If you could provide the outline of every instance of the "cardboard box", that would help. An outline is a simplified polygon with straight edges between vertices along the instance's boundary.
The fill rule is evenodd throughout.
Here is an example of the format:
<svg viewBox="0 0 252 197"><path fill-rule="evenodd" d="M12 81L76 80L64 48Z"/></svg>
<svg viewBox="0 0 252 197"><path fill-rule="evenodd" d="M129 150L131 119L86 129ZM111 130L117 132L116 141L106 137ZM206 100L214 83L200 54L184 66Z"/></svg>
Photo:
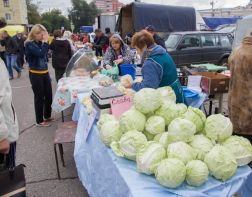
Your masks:
<svg viewBox="0 0 252 197"><path fill-rule="evenodd" d="M201 83L201 87L203 92L207 93L209 95L213 95L218 93L220 94L227 93L229 89L229 85L230 77L227 76L219 73L213 72L196 72L192 74L194 75L198 75L202 76Z"/></svg>

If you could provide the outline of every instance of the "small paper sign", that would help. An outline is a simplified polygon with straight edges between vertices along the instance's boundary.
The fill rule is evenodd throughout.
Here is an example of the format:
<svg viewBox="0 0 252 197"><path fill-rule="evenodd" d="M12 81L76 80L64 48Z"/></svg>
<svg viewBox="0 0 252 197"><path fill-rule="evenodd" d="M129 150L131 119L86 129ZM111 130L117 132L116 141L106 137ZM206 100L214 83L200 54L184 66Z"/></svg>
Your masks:
<svg viewBox="0 0 252 197"><path fill-rule="evenodd" d="M123 96L121 97L113 98L111 101L111 107L112 115L113 115L118 119L120 118L122 114L131 108L133 104L133 100L131 96Z"/></svg>
<svg viewBox="0 0 252 197"><path fill-rule="evenodd" d="M84 130L84 138L86 142L87 140L87 139L91 130L92 127L96 118L97 112L94 108L90 114L88 114L87 123Z"/></svg>

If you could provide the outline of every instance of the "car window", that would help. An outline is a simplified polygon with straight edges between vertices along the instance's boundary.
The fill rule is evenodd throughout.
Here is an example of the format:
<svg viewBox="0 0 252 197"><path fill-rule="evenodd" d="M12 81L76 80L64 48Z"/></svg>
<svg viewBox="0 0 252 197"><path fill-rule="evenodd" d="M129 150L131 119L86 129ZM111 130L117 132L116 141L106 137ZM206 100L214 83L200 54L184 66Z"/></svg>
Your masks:
<svg viewBox="0 0 252 197"><path fill-rule="evenodd" d="M168 38L165 42L165 44L166 48L170 49L174 49L177 45L177 44L180 39L181 35L175 34L171 34L171 36L170 34Z"/></svg>
<svg viewBox="0 0 252 197"><path fill-rule="evenodd" d="M185 35L183 39L181 44L185 46L186 48L199 47L200 47L200 41L198 35Z"/></svg>
<svg viewBox="0 0 252 197"><path fill-rule="evenodd" d="M218 35L212 34L204 34L206 35L201 35L202 45L204 47L209 47L220 46L220 43Z"/></svg>
<svg viewBox="0 0 252 197"><path fill-rule="evenodd" d="M227 35L220 35L221 46L226 47L231 47L231 43L230 40Z"/></svg>

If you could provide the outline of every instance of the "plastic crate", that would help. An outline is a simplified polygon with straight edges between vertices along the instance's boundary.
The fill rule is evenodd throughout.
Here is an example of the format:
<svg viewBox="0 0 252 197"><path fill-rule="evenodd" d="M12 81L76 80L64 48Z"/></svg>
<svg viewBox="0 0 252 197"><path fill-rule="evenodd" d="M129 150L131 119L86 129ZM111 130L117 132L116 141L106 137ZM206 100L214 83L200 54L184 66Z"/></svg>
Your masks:
<svg viewBox="0 0 252 197"><path fill-rule="evenodd" d="M133 79L134 80L136 76L136 66L133 64L122 64L121 66L120 64L121 75L123 76L128 74L129 76L130 74Z"/></svg>

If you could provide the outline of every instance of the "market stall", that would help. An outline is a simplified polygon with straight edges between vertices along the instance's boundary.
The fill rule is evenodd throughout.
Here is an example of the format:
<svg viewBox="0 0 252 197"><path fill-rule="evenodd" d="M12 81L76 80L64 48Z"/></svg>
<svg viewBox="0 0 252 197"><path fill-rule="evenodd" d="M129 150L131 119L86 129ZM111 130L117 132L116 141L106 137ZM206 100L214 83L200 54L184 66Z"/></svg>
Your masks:
<svg viewBox="0 0 252 197"><path fill-rule="evenodd" d="M118 157L107 147L101 142L99 135L99 131L95 122L86 140L84 136L86 134L84 133L88 119L88 114L86 113L84 105L81 104L82 99L87 95L84 94L79 94L78 99L73 116L73 120L78 120L78 125L76 137L74 156L79 177L83 185L87 190L91 196L109 196L107 197L116 196L142 196L149 197L176 196L196 197L194 196L207 197L231 196L237 194L243 197L247 197L251 196L252 173L250 168L247 166L240 167L233 178L225 182L219 181L212 177L209 177L206 183L199 187L195 187L189 186L185 183L175 189L166 188L158 184L154 177L142 174L137 171L136 163L127 159Z"/></svg>

